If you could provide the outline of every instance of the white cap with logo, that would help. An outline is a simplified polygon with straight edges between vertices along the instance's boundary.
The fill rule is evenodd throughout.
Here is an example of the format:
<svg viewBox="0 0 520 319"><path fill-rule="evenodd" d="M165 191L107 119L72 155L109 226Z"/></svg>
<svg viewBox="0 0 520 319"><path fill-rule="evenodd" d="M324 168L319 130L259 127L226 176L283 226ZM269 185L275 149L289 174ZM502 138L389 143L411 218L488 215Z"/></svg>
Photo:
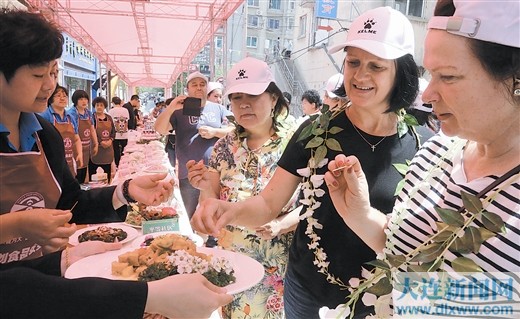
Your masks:
<svg viewBox="0 0 520 319"><path fill-rule="evenodd" d="M379 57L385 59L396 59L407 54L414 55L414 45L415 41L413 28L409 20L399 11L387 6L373 9L367 11L355 19L349 29L346 42L334 46L329 49L329 53L334 53L344 49L346 47L354 47L359 48Z"/></svg>
<svg viewBox="0 0 520 319"><path fill-rule="evenodd" d="M260 95L265 91L271 82L275 82L274 77L268 65L263 61L250 57L246 57L233 66L228 73L226 80L226 89L225 94L228 95L234 93L243 93L253 95Z"/></svg>
<svg viewBox="0 0 520 319"><path fill-rule="evenodd" d="M444 16L435 16L431 18L428 24L428 29L438 29L445 30L450 33L466 37L518 48L520 47L520 0L468 1L454 0L455 11L454 15L450 17Z"/></svg>
<svg viewBox="0 0 520 319"><path fill-rule="evenodd" d="M333 92L343 85L343 81L344 77L342 73L337 73L329 78L326 83L324 89L327 93L328 97L332 98L333 99L337 97L337 95Z"/></svg>

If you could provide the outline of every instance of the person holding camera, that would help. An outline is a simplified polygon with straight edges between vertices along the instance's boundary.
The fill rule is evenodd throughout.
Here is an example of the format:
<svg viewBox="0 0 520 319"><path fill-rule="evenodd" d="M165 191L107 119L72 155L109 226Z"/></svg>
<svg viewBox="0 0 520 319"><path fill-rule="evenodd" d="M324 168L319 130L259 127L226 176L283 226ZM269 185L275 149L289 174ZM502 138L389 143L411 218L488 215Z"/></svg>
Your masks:
<svg viewBox="0 0 520 319"><path fill-rule="evenodd" d="M202 159L207 166L213 146L218 139L224 136L233 129L234 125L229 125L227 117L233 114L223 106L207 100L207 88L208 80L206 76L199 72L193 72L187 78L187 95L178 95L157 118L154 129L161 134L166 135L173 129L176 133L176 148L175 155L178 162L178 175L180 192L186 210L190 219L198 204L199 195L200 191L192 186L188 179L188 171L185 164L190 160L198 161Z"/></svg>

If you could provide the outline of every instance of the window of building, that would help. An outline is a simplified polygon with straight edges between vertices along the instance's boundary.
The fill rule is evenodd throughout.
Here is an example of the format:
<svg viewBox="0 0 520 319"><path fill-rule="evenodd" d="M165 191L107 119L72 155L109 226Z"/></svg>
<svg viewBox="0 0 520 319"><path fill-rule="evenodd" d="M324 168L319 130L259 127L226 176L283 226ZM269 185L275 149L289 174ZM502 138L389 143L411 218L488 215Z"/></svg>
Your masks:
<svg viewBox="0 0 520 319"><path fill-rule="evenodd" d="M287 30L292 30L294 27L294 18L292 17L288 17L287 20L287 25L286 23Z"/></svg>
<svg viewBox="0 0 520 319"><path fill-rule="evenodd" d="M423 0L395 0L395 9L400 11L401 12L406 15L418 17L422 17L423 15Z"/></svg>
<svg viewBox="0 0 520 319"><path fill-rule="evenodd" d="M292 11L295 10L295 2L294 0L290 0L288 4L288 9Z"/></svg>
<svg viewBox="0 0 520 319"><path fill-rule="evenodd" d="M247 2L248 6L260 7L259 6L259 0L248 0Z"/></svg>
<svg viewBox="0 0 520 319"><path fill-rule="evenodd" d="M276 9L280 10L281 8L281 0L269 0L269 9Z"/></svg>
<svg viewBox="0 0 520 319"><path fill-rule="evenodd" d="M276 19L273 19L269 18L267 28L270 29L279 29L280 27L280 20Z"/></svg>
<svg viewBox="0 0 520 319"><path fill-rule="evenodd" d="M247 39L246 43L247 47L254 48L258 47L257 46L258 38L253 36L248 36Z"/></svg>
<svg viewBox="0 0 520 319"><path fill-rule="evenodd" d="M259 25L259 17L255 15L248 15L248 24L247 22L248 27L258 27Z"/></svg>
<svg viewBox="0 0 520 319"><path fill-rule="evenodd" d="M215 39L215 46L216 48L220 48L220 50L223 46L223 36L216 36Z"/></svg>
<svg viewBox="0 0 520 319"><path fill-rule="evenodd" d="M306 35L306 29L307 19L307 15L304 15L299 18L299 30L298 37L305 37Z"/></svg>

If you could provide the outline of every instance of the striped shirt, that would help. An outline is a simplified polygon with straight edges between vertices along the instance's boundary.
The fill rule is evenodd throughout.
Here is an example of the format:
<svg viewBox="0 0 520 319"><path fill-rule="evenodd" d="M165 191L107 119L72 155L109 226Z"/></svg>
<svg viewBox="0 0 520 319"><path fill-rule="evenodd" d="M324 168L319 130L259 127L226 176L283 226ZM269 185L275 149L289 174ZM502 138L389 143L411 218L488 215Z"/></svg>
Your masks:
<svg viewBox="0 0 520 319"><path fill-rule="evenodd" d="M442 221L433 207L437 206L457 211L462 206L461 191L476 195L500 176L488 176L469 181L465 178L462 156L463 150L467 141L456 138L451 138L441 135L437 135L424 144L422 149L417 153L406 176L403 190L400 194L388 223L386 253L400 255L408 253L420 245L437 230L436 222ZM464 256L473 260L486 272L520 272L520 179L518 173L480 198L485 210L499 215L505 223L506 232L489 239L482 244L478 253L463 254L446 251L444 270L452 271L450 261L458 257ZM475 220L471 226L484 227L480 220Z"/></svg>

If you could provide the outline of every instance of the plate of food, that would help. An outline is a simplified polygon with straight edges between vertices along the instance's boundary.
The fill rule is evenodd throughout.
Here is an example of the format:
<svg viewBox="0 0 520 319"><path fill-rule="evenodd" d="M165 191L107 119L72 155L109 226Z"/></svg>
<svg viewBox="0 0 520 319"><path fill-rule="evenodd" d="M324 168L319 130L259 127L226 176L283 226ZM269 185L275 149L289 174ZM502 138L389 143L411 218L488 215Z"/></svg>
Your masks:
<svg viewBox="0 0 520 319"><path fill-rule="evenodd" d="M198 235L193 233L171 232L155 232L157 233L152 233L140 236L134 239L130 245L132 247L137 248L148 247L154 239L158 237L167 235L172 234L183 236L195 243L195 246L200 247L205 243L202 237Z"/></svg>
<svg viewBox="0 0 520 319"><path fill-rule="evenodd" d="M135 229L131 227L119 224L104 224L102 225L96 225L80 229L75 232L69 239L69 244L76 245L82 242L87 241L94 241L113 242L117 241L123 243L129 242L138 236L139 232Z"/></svg>
<svg viewBox="0 0 520 319"><path fill-rule="evenodd" d="M117 251L111 251L87 257L76 262L69 267L65 274L65 278L99 277L111 279L126 280L140 280L151 281L177 274L199 272L215 284L226 288L228 293L235 294L246 290L252 287L262 280L264 276L264 267L257 261L245 255L216 248L196 247L195 243L178 234L170 234L172 237L163 237L157 238L146 248L137 248L132 245Z"/></svg>
<svg viewBox="0 0 520 319"><path fill-rule="evenodd" d="M137 228L142 228L142 220L157 220L173 218L177 217L177 211L174 207L166 206L149 206L139 203L130 203L131 211L130 209L125 220L125 224L129 226Z"/></svg>

